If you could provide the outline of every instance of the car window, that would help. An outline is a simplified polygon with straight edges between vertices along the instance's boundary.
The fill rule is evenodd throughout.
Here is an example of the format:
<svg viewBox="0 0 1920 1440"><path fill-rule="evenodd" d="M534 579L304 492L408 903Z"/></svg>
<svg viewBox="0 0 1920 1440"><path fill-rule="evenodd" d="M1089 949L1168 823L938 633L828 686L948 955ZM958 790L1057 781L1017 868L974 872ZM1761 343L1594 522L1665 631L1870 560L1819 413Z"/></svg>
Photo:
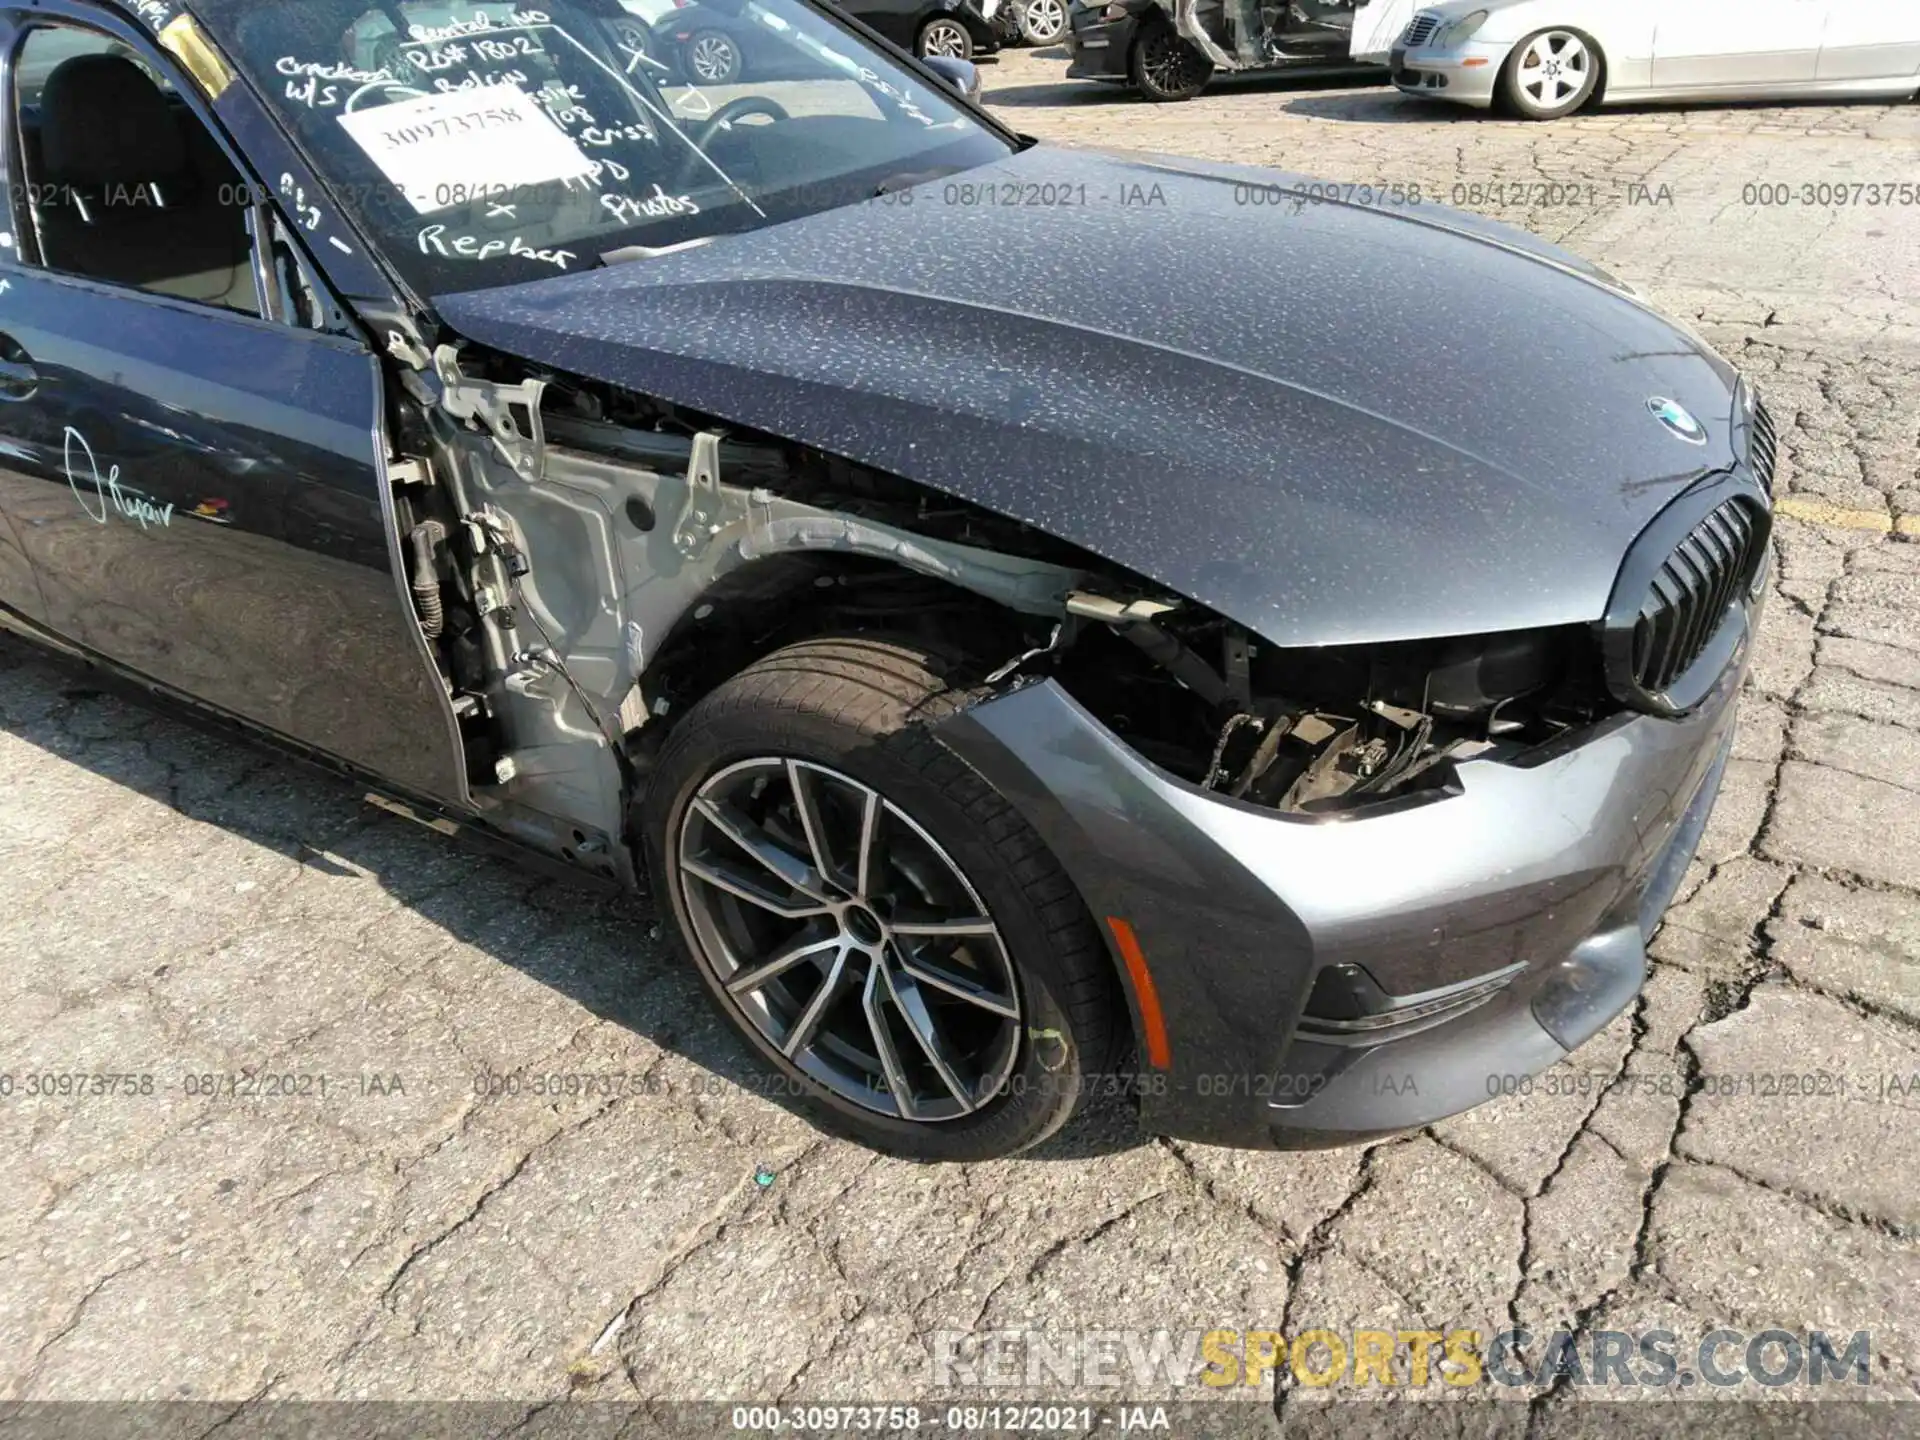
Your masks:
<svg viewBox="0 0 1920 1440"><path fill-rule="evenodd" d="M24 173L18 190L42 265L52 270L256 315L260 312L247 210L248 190L218 143L165 77L133 48L105 33L70 25L41 25L27 31L15 61L14 106Z"/></svg>
<svg viewBox="0 0 1920 1440"><path fill-rule="evenodd" d="M805 0L703 0L657 7L640 0L547 0L537 9L500 0L302 0L296 5L203 0L201 20L303 146L311 163L421 294L477 289L589 268L611 253L663 247L771 224L1003 158L1013 147L944 86L914 71Z"/></svg>

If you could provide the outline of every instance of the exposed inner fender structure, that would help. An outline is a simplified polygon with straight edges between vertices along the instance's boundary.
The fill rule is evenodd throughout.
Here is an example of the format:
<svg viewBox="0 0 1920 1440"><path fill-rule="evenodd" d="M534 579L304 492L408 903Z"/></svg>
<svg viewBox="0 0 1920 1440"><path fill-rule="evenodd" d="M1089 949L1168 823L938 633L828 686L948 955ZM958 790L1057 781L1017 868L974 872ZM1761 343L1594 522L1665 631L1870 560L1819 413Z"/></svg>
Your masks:
<svg viewBox="0 0 1920 1440"><path fill-rule="evenodd" d="M482 694L498 747L480 799L568 820L575 826L570 849L596 856L622 836L629 777L622 770L626 739L668 708L667 696L649 690L647 676L663 644L721 583L744 569L798 555L858 556L941 582L1023 615L1060 618L1083 573L1077 569L923 535L869 516L844 514L779 493L760 482L780 473L783 458L769 446L729 441L715 429L680 435L539 415L539 381L497 386L466 378L443 356L436 366L452 400L445 411L476 425L455 430L444 486L458 532L450 545L455 588L464 592L474 622L464 637L448 636L468 653L454 684ZM458 625L423 598L423 626ZM432 519L415 527L414 544L427 550L435 541Z"/></svg>
<svg viewBox="0 0 1920 1440"><path fill-rule="evenodd" d="M501 382L470 377L443 346L428 378L417 369L401 382L419 403L413 449L435 455L406 489L408 578L424 634L435 642L467 747L469 780L489 823L569 861L632 880L628 803L643 794L663 737L713 687L774 649L826 633L873 632L924 639L954 657L948 683L986 698L1050 677L1146 761L1186 785L1267 810L1321 818L1443 799L1458 792L1455 765L1480 755L1521 755L1611 712L1589 626L1352 645L1273 646L1228 618L1022 523L905 479L633 393L498 363Z"/></svg>

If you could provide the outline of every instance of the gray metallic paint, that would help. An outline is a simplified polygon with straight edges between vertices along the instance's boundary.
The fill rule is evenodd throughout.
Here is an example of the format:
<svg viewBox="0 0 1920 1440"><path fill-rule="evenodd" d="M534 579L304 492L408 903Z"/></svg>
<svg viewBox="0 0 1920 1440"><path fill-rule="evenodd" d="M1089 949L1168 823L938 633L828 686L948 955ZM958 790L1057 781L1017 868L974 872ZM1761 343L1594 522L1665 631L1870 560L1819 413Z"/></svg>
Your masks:
<svg viewBox="0 0 1920 1440"><path fill-rule="evenodd" d="M497 350L646 393L884 469L1042 528L1223 613L1279 645L1362 642L1542 626L1598 618L1629 540L1677 493L1732 460L1733 372L1710 350L1581 263L1519 232L1429 205L1375 206L1296 198L1297 178L1240 167L1112 157L1040 147L895 198L865 202L648 260L434 302L456 330ZM1680 444L1645 411L1654 394L1678 398L1709 427L1707 447ZM1085 202L1054 206L984 203L1037 185Z"/></svg>
<svg viewBox="0 0 1920 1440"><path fill-rule="evenodd" d="M1645 968L1644 943L1690 854L1719 784L1749 654L1745 641L1699 710L1679 720L1622 715L1532 754L1471 760L1458 766L1459 793L1383 811L1322 820L1279 814L1199 790L1144 761L1050 680L987 702L942 723L937 735L1017 806L1061 860L1096 916L1128 919L1148 960L1173 1050L1164 1092L1143 1095L1143 1121L1150 1129L1225 1144L1333 1144L1430 1121L1488 1099L1487 1076L1534 1074L1589 1037L1633 997ZM1412 997L1519 963L1528 966L1492 1003L1402 1041L1326 1055L1291 1037L1315 975L1324 965L1360 964L1391 994ZM1380 1076L1412 1073L1416 1091L1382 1089ZM1324 1064L1339 1067L1323 1090L1307 1086Z"/></svg>

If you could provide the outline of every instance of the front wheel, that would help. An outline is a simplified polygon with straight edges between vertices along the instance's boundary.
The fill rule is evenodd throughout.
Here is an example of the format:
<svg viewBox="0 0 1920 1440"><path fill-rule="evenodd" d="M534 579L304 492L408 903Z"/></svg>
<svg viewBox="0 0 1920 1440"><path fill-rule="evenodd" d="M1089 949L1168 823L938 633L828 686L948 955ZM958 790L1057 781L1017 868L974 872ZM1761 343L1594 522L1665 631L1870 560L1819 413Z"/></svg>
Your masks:
<svg viewBox="0 0 1920 1440"><path fill-rule="evenodd" d="M942 658L911 645L865 637L806 641L773 654L717 688L682 720L662 751L640 819L658 903L671 906L681 939L713 1000L802 1110L823 1128L887 1153L925 1160L980 1161L1037 1144L1067 1121L1091 1076L1107 1068L1121 1027L1110 962L1080 896L1043 842L1001 795L929 734L926 725L966 701L946 685Z"/></svg>
<svg viewBox="0 0 1920 1440"><path fill-rule="evenodd" d="M974 47L971 34L961 22L945 17L934 17L923 26L916 40L915 53L921 57L938 56L964 60L972 57Z"/></svg>
<svg viewBox="0 0 1920 1440"><path fill-rule="evenodd" d="M703 30L692 35L685 44L683 52L683 65L689 79L693 84L708 85L728 84L738 79L745 65L739 46L730 36L719 30Z"/></svg>
<svg viewBox="0 0 1920 1440"><path fill-rule="evenodd" d="M1212 76L1214 66L1204 55L1165 24L1155 24L1136 39L1129 56L1130 75L1137 90L1150 101L1165 102L1186 100L1198 95Z"/></svg>
<svg viewBox="0 0 1920 1440"><path fill-rule="evenodd" d="M1038 47L1050 46L1059 42L1068 28L1066 0L1028 0L1019 13L1019 25L1021 36L1028 44Z"/></svg>
<svg viewBox="0 0 1920 1440"><path fill-rule="evenodd" d="M1545 121L1562 117L1575 112L1592 97L1600 79L1600 54L1585 37L1571 30L1551 29L1536 33L1514 46L1501 70L1498 96L1511 112L1525 119Z"/></svg>

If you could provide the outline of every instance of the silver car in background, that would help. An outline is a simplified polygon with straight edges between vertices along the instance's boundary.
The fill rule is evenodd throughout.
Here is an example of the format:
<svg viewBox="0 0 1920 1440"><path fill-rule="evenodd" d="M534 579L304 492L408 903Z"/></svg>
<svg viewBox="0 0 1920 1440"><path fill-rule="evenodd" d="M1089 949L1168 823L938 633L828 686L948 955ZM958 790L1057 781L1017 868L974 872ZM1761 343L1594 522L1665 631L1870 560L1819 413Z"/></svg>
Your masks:
<svg viewBox="0 0 1920 1440"><path fill-rule="evenodd" d="M1841 96L1901 99L1920 89L1920 5L1907 0L1452 0L1416 13L1391 51L1392 80L1403 93L1486 108L1494 104L1527 119L1556 119L1591 103Z"/></svg>

